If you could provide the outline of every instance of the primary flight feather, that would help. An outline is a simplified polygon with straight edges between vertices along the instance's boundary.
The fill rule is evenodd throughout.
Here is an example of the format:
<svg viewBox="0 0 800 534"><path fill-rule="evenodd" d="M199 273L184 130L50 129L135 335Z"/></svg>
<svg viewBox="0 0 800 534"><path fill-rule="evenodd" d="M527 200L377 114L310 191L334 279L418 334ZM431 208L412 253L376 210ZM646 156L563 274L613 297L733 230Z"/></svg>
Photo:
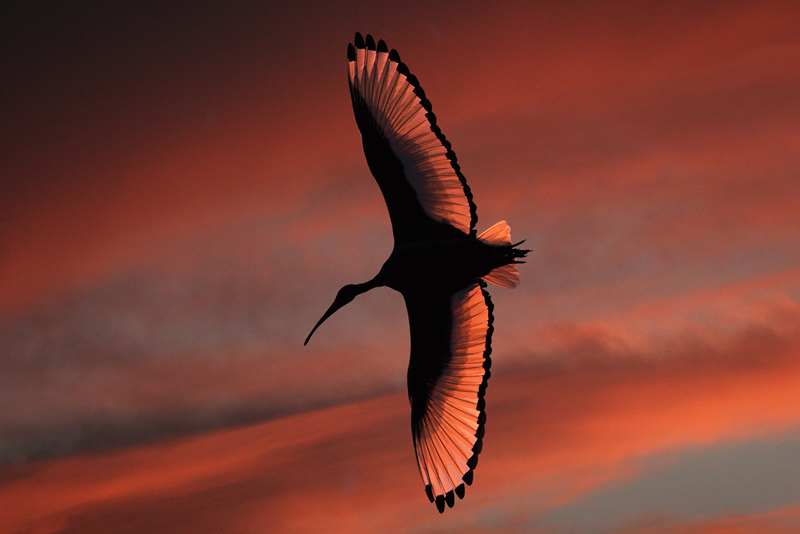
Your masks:
<svg viewBox="0 0 800 534"><path fill-rule="evenodd" d="M331 306L313 328L305 343L325 320L358 295L378 286L387 286L403 294L409 318L411 352L407 378L414 449L427 496L440 512L464 496L465 484L470 486L481 448L485 421L484 396L489 376L493 311L485 280L509 289L518 285L517 265L528 252L511 243L509 226L503 220L476 236L477 209L453 150L440 129L424 91L394 49L390 51L384 42L357 33L347 52L351 99L368 165L383 194L390 216L394 239L393 251L376 276L365 283L343 286Z"/></svg>

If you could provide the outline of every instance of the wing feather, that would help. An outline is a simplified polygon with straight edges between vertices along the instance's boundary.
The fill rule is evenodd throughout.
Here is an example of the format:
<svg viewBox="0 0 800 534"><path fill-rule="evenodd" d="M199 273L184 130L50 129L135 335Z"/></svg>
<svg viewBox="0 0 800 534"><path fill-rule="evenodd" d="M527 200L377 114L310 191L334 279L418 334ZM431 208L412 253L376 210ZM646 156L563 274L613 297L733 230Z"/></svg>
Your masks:
<svg viewBox="0 0 800 534"><path fill-rule="evenodd" d="M461 233L475 235L476 209L471 193L450 144L438 126L430 104L416 77L412 75L395 50L389 51L383 40L376 43L370 34L365 39L357 33L354 44L348 47L349 82L354 111L369 166L383 193L391 218L396 241L404 241L441 236L451 236L454 229Z"/></svg>
<svg viewBox="0 0 800 534"><path fill-rule="evenodd" d="M440 294L404 294L408 310L411 332L411 358L408 375L409 396L412 407L412 432L419 470L428 496L441 512L446 505L452 506L455 496L464 497L464 486L472 483L472 472L477 464L477 456L481 449L485 417L483 396L489 376L492 326L492 303L482 281L450 295Z"/></svg>

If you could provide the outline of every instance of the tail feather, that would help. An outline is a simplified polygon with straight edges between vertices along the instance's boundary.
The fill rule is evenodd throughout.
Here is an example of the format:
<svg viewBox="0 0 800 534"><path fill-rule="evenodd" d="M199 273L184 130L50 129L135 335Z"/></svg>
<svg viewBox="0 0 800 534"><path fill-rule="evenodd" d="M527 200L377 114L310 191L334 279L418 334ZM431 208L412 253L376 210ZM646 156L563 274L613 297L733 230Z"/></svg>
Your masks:
<svg viewBox="0 0 800 534"><path fill-rule="evenodd" d="M487 274L483 279L501 287L513 289L519 284L519 276L517 268L517 263L524 263L518 258L524 258L529 250L515 248L525 240L511 244L510 227L505 221L500 221L491 227L477 237L486 243L500 247L498 261L500 265Z"/></svg>
<svg viewBox="0 0 800 534"><path fill-rule="evenodd" d="M512 289L518 285L519 281L519 276L516 264L509 264L494 269L483 279L501 287Z"/></svg>
<svg viewBox="0 0 800 534"><path fill-rule="evenodd" d="M510 227L505 220L496 223L478 236L478 239L490 244L497 245L511 245L510 232Z"/></svg>

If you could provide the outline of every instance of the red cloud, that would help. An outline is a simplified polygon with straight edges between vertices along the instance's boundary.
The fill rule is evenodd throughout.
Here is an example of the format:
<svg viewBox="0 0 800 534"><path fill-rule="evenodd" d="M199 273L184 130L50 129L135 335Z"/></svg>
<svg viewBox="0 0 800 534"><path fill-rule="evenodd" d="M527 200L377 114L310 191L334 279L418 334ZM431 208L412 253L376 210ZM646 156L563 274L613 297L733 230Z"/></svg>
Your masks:
<svg viewBox="0 0 800 534"><path fill-rule="evenodd" d="M171 441L94 456L82 456L11 468L0 488L0 501L7 503L0 525L5 530L58 524L68 531L105 531L122 521L132 530L191 532L205 524L224 531L269 526L274 529L350 531L366 524L377 530L404 529L429 522L428 506L416 473L407 425L408 409L404 393L365 402L303 414L242 429ZM533 521L538 513L566 503L609 479L637 477L637 460L659 453L778 434L800 425L800 338L757 328L719 347L692 340L673 347L672 354L650 359L573 358L493 376L487 396L487 442L470 498L463 502L462 515L443 520L442 529L455 528L462 516L477 521L502 509L501 518L521 514ZM594 347L605 346L599 338Z"/></svg>

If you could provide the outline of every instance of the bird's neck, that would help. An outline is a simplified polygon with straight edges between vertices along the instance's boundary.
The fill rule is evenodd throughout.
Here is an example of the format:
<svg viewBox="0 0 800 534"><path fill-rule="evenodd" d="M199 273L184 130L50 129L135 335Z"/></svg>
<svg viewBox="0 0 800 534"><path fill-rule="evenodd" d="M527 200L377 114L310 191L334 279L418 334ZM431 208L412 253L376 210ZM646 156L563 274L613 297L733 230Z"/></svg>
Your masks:
<svg viewBox="0 0 800 534"><path fill-rule="evenodd" d="M354 284L355 289L357 294L362 294L372 289L385 285L385 284L381 282L379 276L377 276L372 279L360 284Z"/></svg>

